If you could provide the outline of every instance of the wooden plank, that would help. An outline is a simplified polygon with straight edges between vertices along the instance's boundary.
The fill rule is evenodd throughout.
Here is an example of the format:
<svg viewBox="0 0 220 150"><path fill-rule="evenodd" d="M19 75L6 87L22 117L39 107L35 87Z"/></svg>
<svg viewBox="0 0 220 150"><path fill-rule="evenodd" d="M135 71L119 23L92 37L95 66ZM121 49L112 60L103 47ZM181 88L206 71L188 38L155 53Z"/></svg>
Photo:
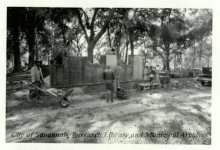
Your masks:
<svg viewBox="0 0 220 150"><path fill-rule="evenodd" d="M69 60L69 84L82 84L83 81L82 76L82 57L70 57Z"/></svg>
<svg viewBox="0 0 220 150"><path fill-rule="evenodd" d="M152 84L148 83L140 83L137 85L142 86L150 86Z"/></svg>
<svg viewBox="0 0 220 150"><path fill-rule="evenodd" d="M64 67L57 67L56 70L56 84L59 85L64 85L64 76L63 78Z"/></svg>

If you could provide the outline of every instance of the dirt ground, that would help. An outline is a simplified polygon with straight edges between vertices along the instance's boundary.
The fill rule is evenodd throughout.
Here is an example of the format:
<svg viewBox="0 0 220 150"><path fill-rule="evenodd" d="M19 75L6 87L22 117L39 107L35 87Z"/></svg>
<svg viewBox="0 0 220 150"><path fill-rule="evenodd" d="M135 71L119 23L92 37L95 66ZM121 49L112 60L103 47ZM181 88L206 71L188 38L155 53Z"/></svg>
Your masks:
<svg viewBox="0 0 220 150"><path fill-rule="evenodd" d="M28 92L27 90L19 91L13 93L7 94L6 107L6 142L19 142L48 143L122 143L165 144L211 144L211 87L205 86L200 86L193 79L193 86L188 85L192 82L188 79L178 79L182 84L186 85L178 88L168 88L156 89L152 91L144 91L140 92L135 90L129 90L130 100L121 101L116 99L113 103L108 103L101 97L101 93L93 94L75 94L70 97L71 101L71 105L67 108L61 108L58 101L51 97L47 96L43 99L44 103L39 103L35 101L27 102L24 94Z"/></svg>

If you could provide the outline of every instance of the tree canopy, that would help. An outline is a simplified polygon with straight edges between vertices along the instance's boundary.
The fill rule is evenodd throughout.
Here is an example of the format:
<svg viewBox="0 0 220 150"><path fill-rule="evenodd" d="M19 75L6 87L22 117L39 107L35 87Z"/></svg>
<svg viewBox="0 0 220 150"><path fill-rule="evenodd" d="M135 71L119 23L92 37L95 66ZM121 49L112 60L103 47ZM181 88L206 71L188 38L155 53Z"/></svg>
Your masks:
<svg viewBox="0 0 220 150"><path fill-rule="evenodd" d="M158 58L162 61L163 69L170 70L170 63L174 61L175 67L185 62L184 66L197 67L201 67L201 65L210 64L211 58L212 41L211 37L212 33L212 11L209 9L193 9L159 8L85 8L44 8L22 7L9 7L7 11L7 59L14 61L14 72L19 72L21 69L21 57L25 52L29 52L29 67L32 65L35 59L51 60L58 55L65 55L88 56L89 62L94 62L94 57L98 62L100 56L108 49L114 48L119 59L123 59L126 63L129 54L132 56L136 54L142 55L145 59L145 64L150 59Z"/></svg>

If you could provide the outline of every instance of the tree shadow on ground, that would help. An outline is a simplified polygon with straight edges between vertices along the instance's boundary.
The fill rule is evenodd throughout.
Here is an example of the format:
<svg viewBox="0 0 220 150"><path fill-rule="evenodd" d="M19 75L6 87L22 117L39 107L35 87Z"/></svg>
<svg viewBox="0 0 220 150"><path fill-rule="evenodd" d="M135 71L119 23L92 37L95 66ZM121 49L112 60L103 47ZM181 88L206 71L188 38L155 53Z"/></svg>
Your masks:
<svg viewBox="0 0 220 150"><path fill-rule="evenodd" d="M161 91L162 96L154 99L147 99L150 97L146 97L146 93L138 93L133 95L129 101L117 101L112 104L107 104L100 100L90 102L83 101L83 103L72 105L65 109L59 109L59 104L54 102L52 107L48 101L48 105L40 107L41 105L32 107L23 105L7 112L7 118L10 118L23 111L30 112L34 109L39 109L37 114L33 115L29 120L26 113L25 115L17 121L11 120L6 121L7 127L6 129L8 134L14 130L27 131L29 127L33 127L32 130L38 130L42 132L67 132L72 135L73 132L82 133L93 133L98 132L102 133L108 130L118 132L128 132L131 128L135 133L148 132L157 132L161 131L174 132L193 132L200 131L196 129L197 126L202 128L202 131L207 132L208 137L197 139L186 138L182 137L177 139L173 138L168 139L162 138L143 138L141 142L136 138L132 143L170 144L210 144L211 142L210 138L211 134L211 121L209 118L209 113L204 110L201 104L205 102L205 100L201 101L192 98L185 100L183 95L183 99L179 99L178 91L170 95L171 92ZM96 137L91 138L85 137L80 138L72 138L67 140L58 138L29 140L24 140L21 142L52 143L66 142L73 143L122 143L120 142L128 143L132 141L119 141L121 140L111 141ZM188 130L183 126L194 122L195 128L189 126L190 130ZM185 90L186 94L190 94L189 92L195 94L199 94L195 91ZM40 111L44 110L48 109L48 114L42 115ZM210 98L209 96L205 95L198 98ZM144 97L147 101L142 101ZM210 107L209 104L204 106ZM101 104L96 106L99 102Z"/></svg>

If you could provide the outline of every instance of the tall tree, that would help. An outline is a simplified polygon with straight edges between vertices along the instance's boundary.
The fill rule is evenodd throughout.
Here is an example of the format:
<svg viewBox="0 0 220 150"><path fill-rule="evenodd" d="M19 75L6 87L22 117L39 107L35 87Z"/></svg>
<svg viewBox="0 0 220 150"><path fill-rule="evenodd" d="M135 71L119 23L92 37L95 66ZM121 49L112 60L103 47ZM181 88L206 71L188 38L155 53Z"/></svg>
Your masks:
<svg viewBox="0 0 220 150"><path fill-rule="evenodd" d="M81 27L85 35L85 38L87 42L87 46L88 60L91 62L93 62L93 54L94 48L96 44L101 37L105 32L108 27L109 23L113 17L114 15L115 9L107 9L95 8L86 13L83 9L78 9L77 13L79 24ZM89 14L93 13L92 14L92 15ZM96 31L99 30L98 32Z"/></svg>
<svg viewBox="0 0 220 150"><path fill-rule="evenodd" d="M51 8L50 11L50 17L51 21L52 21L57 25L60 30L61 36L62 34L63 42L64 44L68 44L66 43L71 41L68 41L68 38L66 34L69 29L70 31L70 29L67 24L70 23L71 23L75 26L77 25L71 20L76 16L76 12L77 8Z"/></svg>
<svg viewBox="0 0 220 150"><path fill-rule="evenodd" d="M22 29L26 34L26 37L29 50L29 68L33 65L35 57L35 51L37 51L35 48L36 36L37 32L43 30L46 17L47 13L48 10L44 8L32 8L26 7L28 8L22 8L25 9L24 13L24 17L23 19L22 17L23 21L21 25Z"/></svg>
<svg viewBox="0 0 220 150"><path fill-rule="evenodd" d="M140 17L140 24L146 32L152 41L152 50L160 56L164 63L164 69L170 70L170 62L173 57L171 57L177 50L181 49L186 48L187 33L188 25L186 18L185 19L183 10L179 9L140 9L139 8L138 13Z"/></svg>
<svg viewBox="0 0 220 150"><path fill-rule="evenodd" d="M201 64L202 57L204 57L203 53L206 53L205 57L206 57L206 59L210 60L211 55L208 54L212 52L210 51L211 47L212 43L211 45L212 26L212 14L211 10L207 9L200 9L200 10L193 11L195 10L191 10L190 15L194 15L195 17L190 20L190 25L191 29L188 34L188 36L191 42L193 53L191 53L193 58L192 59L192 66L193 68L197 66L198 67L202 67L202 62ZM196 65L196 60L199 59L198 65ZM208 59L206 56L209 56Z"/></svg>
<svg viewBox="0 0 220 150"><path fill-rule="evenodd" d="M22 19L21 21L22 14L21 16L22 9L14 7L11 7L7 9L7 29L10 35L11 33L12 37L11 43L7 43L12 45L11 49L12 48L14 60L14 67L13 72L17 72L21 71L21 65L20 54L20 50L19 45L20 47L19 40L20 26ZM9 48L9 45L8 46Z"/></svg>

